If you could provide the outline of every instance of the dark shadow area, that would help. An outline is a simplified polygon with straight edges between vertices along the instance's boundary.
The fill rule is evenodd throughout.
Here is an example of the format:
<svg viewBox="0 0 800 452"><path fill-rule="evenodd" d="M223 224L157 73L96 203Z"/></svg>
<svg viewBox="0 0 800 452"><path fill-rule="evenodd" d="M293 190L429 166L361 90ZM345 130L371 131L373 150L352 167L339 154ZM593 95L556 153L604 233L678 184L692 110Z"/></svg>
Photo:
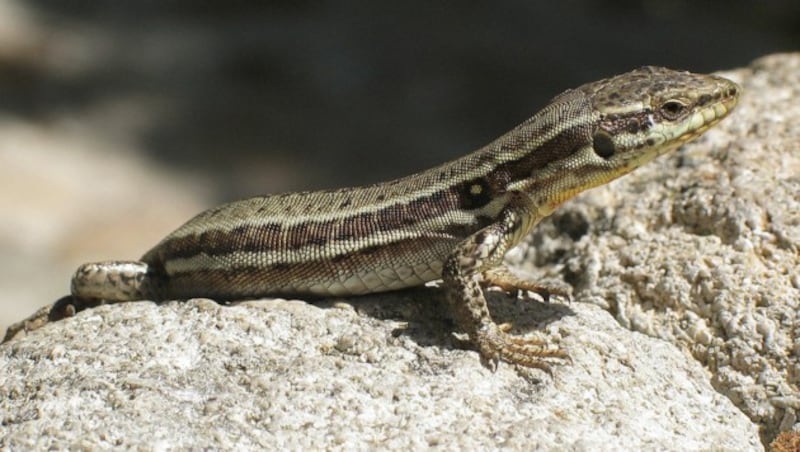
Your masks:
<svg viewBox="0 0 800 452"><path fill-rule="evenodd" d="M269 191L361 184L401 176L465 153L483 145L536 112L550 98L568 88L649 63L701 72L740 66L763 54L795 48L800 40L800 1L685 1L459 2L414 1L390 4L358 0L331 2L305 1L242 2L144 1L138 2L33 0L23 5L47 32L22 55L0 56L0 82L4 94L0 112L46 121L53 117L94 114L102 117L109 105L125 104L146 119L134 137L153 159L178 170L206 175L222 200Z"/></svg>

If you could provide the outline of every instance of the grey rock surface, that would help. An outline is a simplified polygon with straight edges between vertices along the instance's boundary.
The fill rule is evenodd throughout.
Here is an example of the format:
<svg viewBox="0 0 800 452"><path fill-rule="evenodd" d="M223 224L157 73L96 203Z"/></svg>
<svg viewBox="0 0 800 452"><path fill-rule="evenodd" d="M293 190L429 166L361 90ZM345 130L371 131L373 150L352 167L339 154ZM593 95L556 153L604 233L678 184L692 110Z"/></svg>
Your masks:
<svg viewBox="0 0 800 452"><path fill-rule="evenodd" d="M552 320L548 332L572 351L572 364L556 367L552 378L542 371L518 371L502 364L495 373L481 365L476 352L455 348L450 325L431 301L438 294L418 291L403 295L390 295L353 302L316 306L299 301L263 300L226 308L206 299L161 305L145 302L103 306L50 325L0 347L0 413L0 446L23 449L135 447L308 448L425 448L593 449L599 448L692 450L713 446L725 449L759 450L757 429L731 402L712 388L702 367L668 343L622 329L604 310L588 304L565 306L497 300L497 311L533 321Z"/></svg>
<svg viewBox="0 0 800 452"><path fill-rule="evenodd" d="M0 446L28 447L340 447L501 447L513 449L712 449L759 450L779 431L798 427L798 333L800 216L800 55L776 55L756 61L750 68L724 74L742 83L745 93L737 112L696 142L608 186L591 191L559 209L508 260L523 270L562 278L573 286L577 303L548 305L493 295L491 308L500 322L513 320L520 333L540 331L569 351L573 362L554 366L552 376L538 370L520 370L502 363L495 373L480 365L476 352L459 346L435 288L314 305L298 301L263 300L227 307L205 300L159 305L143 302L98 307L42 328L0 346Z"/></svg>

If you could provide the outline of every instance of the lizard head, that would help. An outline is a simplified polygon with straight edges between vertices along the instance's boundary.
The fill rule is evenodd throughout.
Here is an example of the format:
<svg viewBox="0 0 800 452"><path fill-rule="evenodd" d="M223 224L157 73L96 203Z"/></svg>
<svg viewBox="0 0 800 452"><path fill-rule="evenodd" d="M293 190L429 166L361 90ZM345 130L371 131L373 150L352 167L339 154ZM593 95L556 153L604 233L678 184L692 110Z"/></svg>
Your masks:
<svg viewBox="0 0 800 452"><path fill-rule="evenodd" d="M737 103L740 89L734 82L718 76L697 74L656 67L644 67L621 75L587 84L556 97L541 114L541 123L531 120L531 124L539 124L540 129L550 134L540 140L541 149L537 156L545 163L535 166L537 173L522 186L534 196L543 213L549 212L564 201L589 188L599 186L630 172L655 158L699 136L730 113Z"/></svg>
<svg viewBox="0 0 800 452"><path fill-rule="evenodd" d="M698 74L648 66L625 74L585 85L578 89L590 99L596 119L592 137L592 150L596 155L610 164L616 176L624 174L654 158L699 136L730 113L737 103L740 88L734 82L718 76Z"/></svg>

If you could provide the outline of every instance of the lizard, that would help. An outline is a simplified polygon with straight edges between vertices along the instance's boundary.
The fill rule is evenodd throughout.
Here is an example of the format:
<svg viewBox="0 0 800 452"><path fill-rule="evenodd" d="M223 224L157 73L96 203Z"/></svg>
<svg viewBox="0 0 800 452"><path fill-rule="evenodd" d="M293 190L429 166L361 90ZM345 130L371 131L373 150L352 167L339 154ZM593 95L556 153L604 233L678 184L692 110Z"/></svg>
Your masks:
<svg viewBox="0 0 800 452"><path fill-rule="evenodd" d="M741 89L736 83L718 76L646 66L629 72L586 84L556 96L538 113L487 145L467 155L410 176L367 186L258 196L225 204L201 213L175 230L137 261L109 261L83 264L76 270L61 316L73 315L78 308L102 302L204 298L230 300L275 296L323 297L350 296L410 288L441 278L445 301L457 327L477 349L483 361L497 365L500 360L525 367L547 368L546 359L568 358L567 352L540 339L510 334L510 324L494 323L483 290L495 286L508 293L531 291L544 296L569 296L566 291L518 277L503 265L504 255L527 235L533 227L565 201L590 188L605 184L696 138L729 114L737 103Z"/></svg>

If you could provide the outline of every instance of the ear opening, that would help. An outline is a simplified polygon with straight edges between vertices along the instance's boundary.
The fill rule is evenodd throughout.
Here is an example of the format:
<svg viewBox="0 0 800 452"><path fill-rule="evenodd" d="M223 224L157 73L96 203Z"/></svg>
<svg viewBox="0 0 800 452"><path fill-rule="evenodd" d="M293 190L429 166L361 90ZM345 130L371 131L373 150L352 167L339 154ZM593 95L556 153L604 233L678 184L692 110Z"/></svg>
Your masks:
<svg viewBox="0 0 800 452"><path fill-rule="evenodd" d="M593 138L593 150L597 155L606 160L613 156L616 150L614 142L609 133L601 129L594 133Z"/></svg>

